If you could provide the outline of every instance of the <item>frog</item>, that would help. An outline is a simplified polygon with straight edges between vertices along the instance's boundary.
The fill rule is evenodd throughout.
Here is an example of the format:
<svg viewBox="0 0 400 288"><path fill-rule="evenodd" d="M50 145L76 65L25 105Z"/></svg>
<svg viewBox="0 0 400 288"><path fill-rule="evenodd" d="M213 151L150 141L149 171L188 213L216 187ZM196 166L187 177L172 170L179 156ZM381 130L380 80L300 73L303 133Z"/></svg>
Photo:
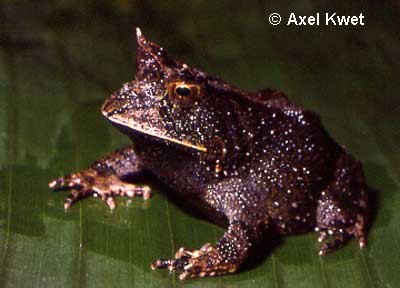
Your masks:
<svg viewBox="0 0 400 288"><path fill-rule="evenodd" d="M70 190L63 207L67 209L82 199L93 196L101 198L109 208L115 209L117 196L151 198L152 190L149 185L138 184L136 176L147 174L163 184L186 207L201 214L207 219L225 228L225 232L216 243L207 243L197 249L180 248L172 258L158 259L151 264L151 269L166 269L177 272L179 279L197 278L235 273L252 257L255 248L270 234L282 236L316 231L320 242L319 255L324 255L341 247L352 238L356 238L361 249L366 245L366 229L368 221L368 200L366 180L361 162L357 160L330 136L322 123L318 114L290 100L286 94L279 90L270 88L254 92L247 91L217 77L193 67L173 57L162 47L146 39L138 27L136 31L137 45L136 73L133 80L125 84L104 101L101 112L109 122L132 140L132 144L103 157L88 168L81 171L57 178L49 183L49 187L56 191Z"/></svg>

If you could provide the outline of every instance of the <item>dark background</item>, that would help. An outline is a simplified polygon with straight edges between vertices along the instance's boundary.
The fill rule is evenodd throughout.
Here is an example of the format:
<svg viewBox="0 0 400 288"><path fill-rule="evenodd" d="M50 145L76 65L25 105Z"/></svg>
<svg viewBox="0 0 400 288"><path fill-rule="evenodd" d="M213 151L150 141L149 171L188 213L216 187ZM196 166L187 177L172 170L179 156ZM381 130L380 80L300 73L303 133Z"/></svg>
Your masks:
<svg viewBox="0 0 400 288"><path fill-rule="evenodd" d="M169 1L0 1L0 287L169 287L174 286L247 287L397 287L399 282L400 218L397 214L400 207L400 151L399 147L400 80L400 4L395 1L325 1ZM258 265L232 276L181 282L164 271L150 271L149 263L159 257L168 257L181 246L197 248L204 243L216 241L224 230L184 212L164 196L162 187L155 187L156 193L150 201L118 199L119 208L113 214L97 199L89 199L64 213L62 204L65 194L50 193L46 185L51 178L83 168L104 154L129 142L101 117L99 110L102 101L123 83L134 78L136 52L134 30L138 25L147 38L163 46L173 55L185 62L250 90L278 88L286 92L291 99L319 113L328 131L351 152L363 161L368 182L376 191L376 216L369 234L367 248L361 252L353 240L344 249L323 258L317 256L317 236L313 233L287 238ZM285 21L291 12L309 16L318 13L335 12L339 15L364 15L365 26L326 27L269 25L268 14L279 12Z"/></svg>

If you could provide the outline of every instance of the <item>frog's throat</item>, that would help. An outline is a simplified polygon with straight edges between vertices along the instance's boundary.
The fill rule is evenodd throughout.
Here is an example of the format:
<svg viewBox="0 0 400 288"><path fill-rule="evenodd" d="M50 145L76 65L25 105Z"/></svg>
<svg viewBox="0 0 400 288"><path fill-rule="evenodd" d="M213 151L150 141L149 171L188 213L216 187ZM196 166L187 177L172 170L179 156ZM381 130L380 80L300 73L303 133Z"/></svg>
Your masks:
<svg viewBox="0 0 400 288"><path fill-rule="evenodd" d="M181 140L176 139L156 132L157 131L153 131L146 129L144 129L135 124L135 121L128 121L120 118L114 117L108 117L109 120L115 123L123 126L128 127L142 133L172 142L183 146L203 152L208 152L207 148L201 145L199 145L193 144L187 141Z"/></svg>

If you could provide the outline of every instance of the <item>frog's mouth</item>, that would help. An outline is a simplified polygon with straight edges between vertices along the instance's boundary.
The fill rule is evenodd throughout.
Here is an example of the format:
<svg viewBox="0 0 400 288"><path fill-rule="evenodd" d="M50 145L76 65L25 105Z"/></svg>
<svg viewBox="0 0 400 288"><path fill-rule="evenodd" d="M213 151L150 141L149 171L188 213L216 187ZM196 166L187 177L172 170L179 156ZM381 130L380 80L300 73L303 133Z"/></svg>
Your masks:
<svg viewBox="0 0 400 288"><path fill-rule="evenodd" d="M103 105L101 109L102 114L108 119L112 122L118 125L132 129L141 133L165 140L186 147L202 152L208 152L207 148L200 144L194 144L189 141L183 140L178 139L174 137L168 135L160 129L153 125L149 125L146 121L142 122L134 119L137 117L132 117L132 115L128 115L119 111L119 113L115 113L115 110L111 109L111 111L108 106L108 100ZM150 115L148 119L152 118ZM142 114L145 114L144 110Z"/></svg>

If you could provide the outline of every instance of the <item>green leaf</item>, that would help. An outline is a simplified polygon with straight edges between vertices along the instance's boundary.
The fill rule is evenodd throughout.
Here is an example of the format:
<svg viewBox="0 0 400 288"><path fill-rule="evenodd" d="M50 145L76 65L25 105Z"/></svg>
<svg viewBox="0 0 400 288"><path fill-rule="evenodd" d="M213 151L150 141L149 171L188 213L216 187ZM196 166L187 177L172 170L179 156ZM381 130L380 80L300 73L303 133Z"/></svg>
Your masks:
<svg viewBox="0 0 400 288"><path fill-rule="evenodd" d="M0 156L0 287L244 287L399 287L400 218L396 212L400 206L400 105L398 76L400 72L399 4L369 2L332 4L321 1L295 3L291 1L274 3L227 1L97 1L95 5L88 1L48 1L38 4L33 1L3 1L0 5ZM65 213L62 206L65 193L51 193L46 185L52 178L84 168L97 158L127 143L127 139L112 128L100 115L99 106L112 90L133 78L135 53L133 32L134 26L140 26L147 37L162 45L183 61L220 76L242 87L253 90L276 86L288 93L290 98L319 113L329 132L363 162L369 185L375 189L374 213L366 249L360 250L353 239L342 249L325 257L318 257L316 235L312 233L285 238L264 258L235 275L181 282L176 276L165 271L151 271L148 264L160 257L171 257L180 246L197 248L207 242L218 241L223 229L187 213L166 197L162 187L155 187L154 197L146 202L141 199L118 199L118 209L111 213L99 199L87 199ZM269 13L278 12L285 19L291 12L307 16L333 11L341 15L365 15L365 26L352 27L271 25L267 22Z"/></svg>

